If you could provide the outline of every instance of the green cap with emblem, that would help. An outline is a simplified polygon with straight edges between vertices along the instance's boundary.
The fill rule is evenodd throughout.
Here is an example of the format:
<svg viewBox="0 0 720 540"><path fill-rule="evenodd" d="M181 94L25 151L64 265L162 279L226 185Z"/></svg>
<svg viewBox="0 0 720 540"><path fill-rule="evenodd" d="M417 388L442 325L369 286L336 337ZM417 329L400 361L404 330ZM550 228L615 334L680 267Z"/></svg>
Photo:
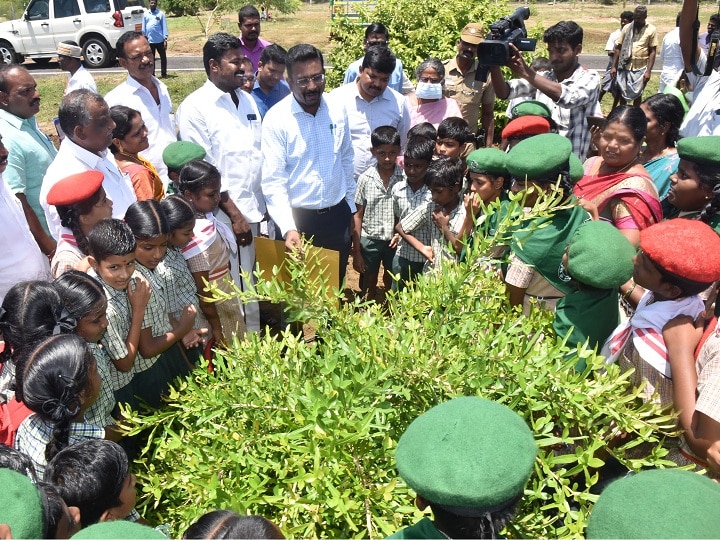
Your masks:
<svg viewBox="0 0 720 540"><path fill-rule="evenodd" d="M627 282L633 275L633 258L636 252L635 247L611 223L604 221L586 221L579 226L572 237L568 250L567 272L578 282L600 289L614 289Z"/></svg>
<svg viewBox="0 0 720 540"><path fill-rule="evenodd" d="M720 136L701 136L697 137L686 137L679 140L677 144L677 151L680 158L696 163L705 165L720 166Z"/></svg>
<svg viewBox="0 0 720 540"><path fill-rule="evenodd" d="M545 182L555 182L562 171L569 172L569 159L572 152L572 144L569 139L558 134L548 133L538 135L522 140L508 153L507 162L508 171L519 180L527 180Z"/></svg>
<svg viewBox="0 0 720 540"><path fill-rule="evenodd" d="M188 141L175 141L168 145L163 152L162 157L164 163L169 169L179 171L183 166L191 161L204 158L206 154L205 149L198 144Z"/></svg>
<svg viewBox="0 0 720 540"><path fill-rule="evenodd" d="M508 174L507 170L506 161L507 154L496 148L482 148L472 152L467 156L466 161L469 172L475 173L488 174L496 176L504 176Z"/></svg>
<svg viewBox="0 0 720 540"><path fill-rule="evenodd" d="M522 116L532 115L535 116L540 116L551 120L552 114L550 109L546 104L536 100L526 100L512 107L510 112L513 119Z"/></svg>

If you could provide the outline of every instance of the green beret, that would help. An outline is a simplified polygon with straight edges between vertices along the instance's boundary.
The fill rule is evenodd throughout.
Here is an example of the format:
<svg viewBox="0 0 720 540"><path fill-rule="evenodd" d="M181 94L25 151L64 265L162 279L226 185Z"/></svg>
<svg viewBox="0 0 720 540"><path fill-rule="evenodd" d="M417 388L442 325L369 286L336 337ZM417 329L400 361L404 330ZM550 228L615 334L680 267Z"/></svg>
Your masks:
<svg viewBox="0 0 720 540"><path fill-rule="evenodd" d="M399 440L396 455L398 472L408 485L427 501L441 506L453 514L467 516L482 516L485 512L498 510L513 502L522 495L524 487L532 472L537 450L533 434L520 416L504 405L478 397L461 397L437 405L414 420Z"/></svg>
<svg viewBox="0 0 720 540"><path fill-rule="evenodd" d="M520 103L511 108L511 118L515 118L528 115L539 116L549 119L552 117L551 111L546 104L535 100L528 100Z"/></svg>
<svg viewBox="0 0 720 540"><path fill-rule="evenodd" d="M633 274L633 258L636 252L634 246L611 223L604 221L587 221L577 228L570 242L568 253L567 271L576 281L600 289L613 289L618 287L629 280Z"/></svg>
<svg viewBox="0 0 720 540"><path fill-rule="evenodd" d="M175 141L168 145L163 152L162 157L163 161L168 168L174 170L180 170L186 164L191 161L204 158L206 154L205 149L198 144L188 141Z"/></svg>
<svg viewBox="0 0 720 540"><path fill-rule="evenodd" d="M569 139L558 134L548 133L534 136L521 141L510 150L507 159L507 167L509 172L519 180L545 180L554 182L560 172L569 170L569 158L572 152L572 144Z"/></svg>
<svg viewBox="0 0 720 540"><path fill-rule="evenodd" d="M590 515L586 534L587 538L612 538L619 539L642 538L719 538L720 528L720 485L706 477L689 471L674 469L644 471L632 476L615 481L604 490L594 506Z"/></svg>
<svg viewBox="0 0 720 540"><path fill-rule="evenodd" d="M43 538L43 513L40 492L28 477L8 469L0 469L0 485L3 489L3 499L0 505L0 523L10 526L13 538L26 539Z"/></svg>
<svg viewBox="0 0 720 540"><path fill-rule="evenodd" d="M701 136L697 137L686 137L679 140L677 144L677 150L680 158L696 163L716 166L720 166L720 136Z"/></svg>
<svg viewBox="0 0 720 540"><path fill-rule="evenodd" d="M470 153L466 159L469 172L502 176L507 175L506 160L506 153L496 148L481 148Z"/></svg>
<svg viewBox="0 0 720 540"><path fill-rule="evenodd" d="M569 173L571 181L574 184L578 182L585 174L584 170L584 166L581 160L573 153L571 153L569 159Z"/></svg>
<svg viewBox="0 0 720 540"><path fill-rule="evenodd" d="M150 527L136 523L123 520L116 520L97 523L83 529L74 535L72 539L96 539L100 540L111 539L160 539L167 540L166 536L160 532Z"/></svg>

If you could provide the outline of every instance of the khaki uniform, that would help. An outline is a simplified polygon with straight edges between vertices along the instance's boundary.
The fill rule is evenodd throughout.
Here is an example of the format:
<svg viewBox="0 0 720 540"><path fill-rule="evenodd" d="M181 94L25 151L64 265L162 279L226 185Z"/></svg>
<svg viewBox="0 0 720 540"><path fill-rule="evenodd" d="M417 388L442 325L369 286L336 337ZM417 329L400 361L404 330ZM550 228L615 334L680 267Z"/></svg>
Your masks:
<svg viewBox="0 0 720 540"><path fill-rule="evenodd" d="M463 117L467 122L472 133L476 133L479 129L478 125L480 114L480 108L482 104L493 106L495 99L494 92L489 75L485 84L475 80L477 62L464 76L457 66L456 59L452 58L443 62L446 72L444 90L444 96L456 100L459 106Z"/></svg>

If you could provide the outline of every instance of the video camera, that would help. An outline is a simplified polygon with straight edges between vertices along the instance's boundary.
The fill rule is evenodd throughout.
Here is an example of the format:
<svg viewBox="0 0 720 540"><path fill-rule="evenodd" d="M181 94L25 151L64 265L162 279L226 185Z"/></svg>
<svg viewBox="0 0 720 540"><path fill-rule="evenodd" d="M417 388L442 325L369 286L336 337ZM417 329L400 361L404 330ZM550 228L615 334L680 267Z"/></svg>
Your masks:
<svg viewBox="0 0 720 540"><path fill-rule="evenodd" d="M490 32L487 38L478 45L478 64L488 66L502 66L507 65L512 55L509 45L513 44L520 51L527 52L535 50L537 40L528 38L524 22L530 15L529 7L519 7L510 17L505 17L490 25Z"/></svg>

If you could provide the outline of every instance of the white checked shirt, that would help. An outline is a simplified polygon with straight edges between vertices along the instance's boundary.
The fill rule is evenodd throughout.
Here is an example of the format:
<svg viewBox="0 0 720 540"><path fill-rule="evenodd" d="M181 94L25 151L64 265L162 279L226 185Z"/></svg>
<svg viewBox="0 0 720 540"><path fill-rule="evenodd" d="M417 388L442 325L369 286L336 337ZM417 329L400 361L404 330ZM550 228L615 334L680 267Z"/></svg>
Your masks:
<svg viewBox="0 0 720 540"><path fill-rule="evenodd" d="M262 131L263 164L262 169L262 188L270 215L279 227L284 237L289 230L297 230L291 208L322 209L337 205L344 197L353 213L357 210L354 202L355 184L353 177L353 151L347 115L344 108L323 96L319 109L314 116L304 111L291 94L270 109L264 119Z"/></svg>
<svg viewBox="0 0 720 540"><path fill-rule="evenodd" d="M407 132L410 128L410 113L407 102L403 95L388 87L381 95L368 102L360 94L357 81L336 88L328 95L328 99L335 100L346 108L350 129L354 154L354 178L357 180L361 174L377 163L371 152L371 134L373 130L381 126L392 126L399 132L401 140L401 149L405 146Z"/></svg>
<svg viewBox="0 0 720 540"><path fill-rule="evenodd" d="M395 218L392 195L392 189L398 183L404 180L403 169L396 165L386 189L375 165L371 167L361 175L358 181L355 196L356 205L361 205L365 208L363 216L361 236L368 238L382 240L391 240L394 234Z"/></svg>
<svg viewBox="0 0 720 540"><path fill-rule="evenodd" d="M222 183L221 190L228 191L230 197L249 222L256 223L262 221L266 209L260 183L262 162L261 143L262 132L260 115L254 99L248 94L239 89L235 90L239 103L236 107L229 93L221 91L209 79L203 86L188 96L178 108L177 117L181 139L194 142L204 147L207 153L205 159L217 167L221 174Z"/></svg>
<svg viewBox="0 0 720 540"><path fill-rule="evenodd" d="M425 184L415 191L409 186L406 180L397 184L392 188L391 193L393 199L394 213L396 218L400 220L407 216L416 208L427 205L432 202L431 193ZM424 256L407 242L402 239L398 243L397 256L412 262L423 262L426 260ZM431 238L431 231L430 227L434 227L434 224L430 223L413 231L412 235L425 245L429 245Z"/></svg>
<svg viewBox="0 0 720 540"><path fill-rule="evenodd" d="M149 148L139 154L152 163L162 180L164 185L168 185L169 181L167 168L162 158L162 153L169 144L177 140L176 128L173 115L172 102L166 85L153 76L152 80L158 91L161 103L157 104L147 88L143 86L129 75L125 81L106 94L105 99L109 107L116 105L124 105L139 111L148 130Z"/></svg>
<svg viewBox="0 0 720 540"><path fill-rule="evenodd" d="M584 161L590 142L590 134L586 118L593 115L598 99L600 87L600 79L596 70L590 70L578 64L577 68L570 77L562 81L558 81L554 71L545 71L538 74L551 81L560 83L563 87L560 99L556 102L522 78L508 81L510 92L508 98L529 97L544 103L550 108L552 116L558 127L559 134L565 136L572 142L574 152L580 159Z"/></svg>

